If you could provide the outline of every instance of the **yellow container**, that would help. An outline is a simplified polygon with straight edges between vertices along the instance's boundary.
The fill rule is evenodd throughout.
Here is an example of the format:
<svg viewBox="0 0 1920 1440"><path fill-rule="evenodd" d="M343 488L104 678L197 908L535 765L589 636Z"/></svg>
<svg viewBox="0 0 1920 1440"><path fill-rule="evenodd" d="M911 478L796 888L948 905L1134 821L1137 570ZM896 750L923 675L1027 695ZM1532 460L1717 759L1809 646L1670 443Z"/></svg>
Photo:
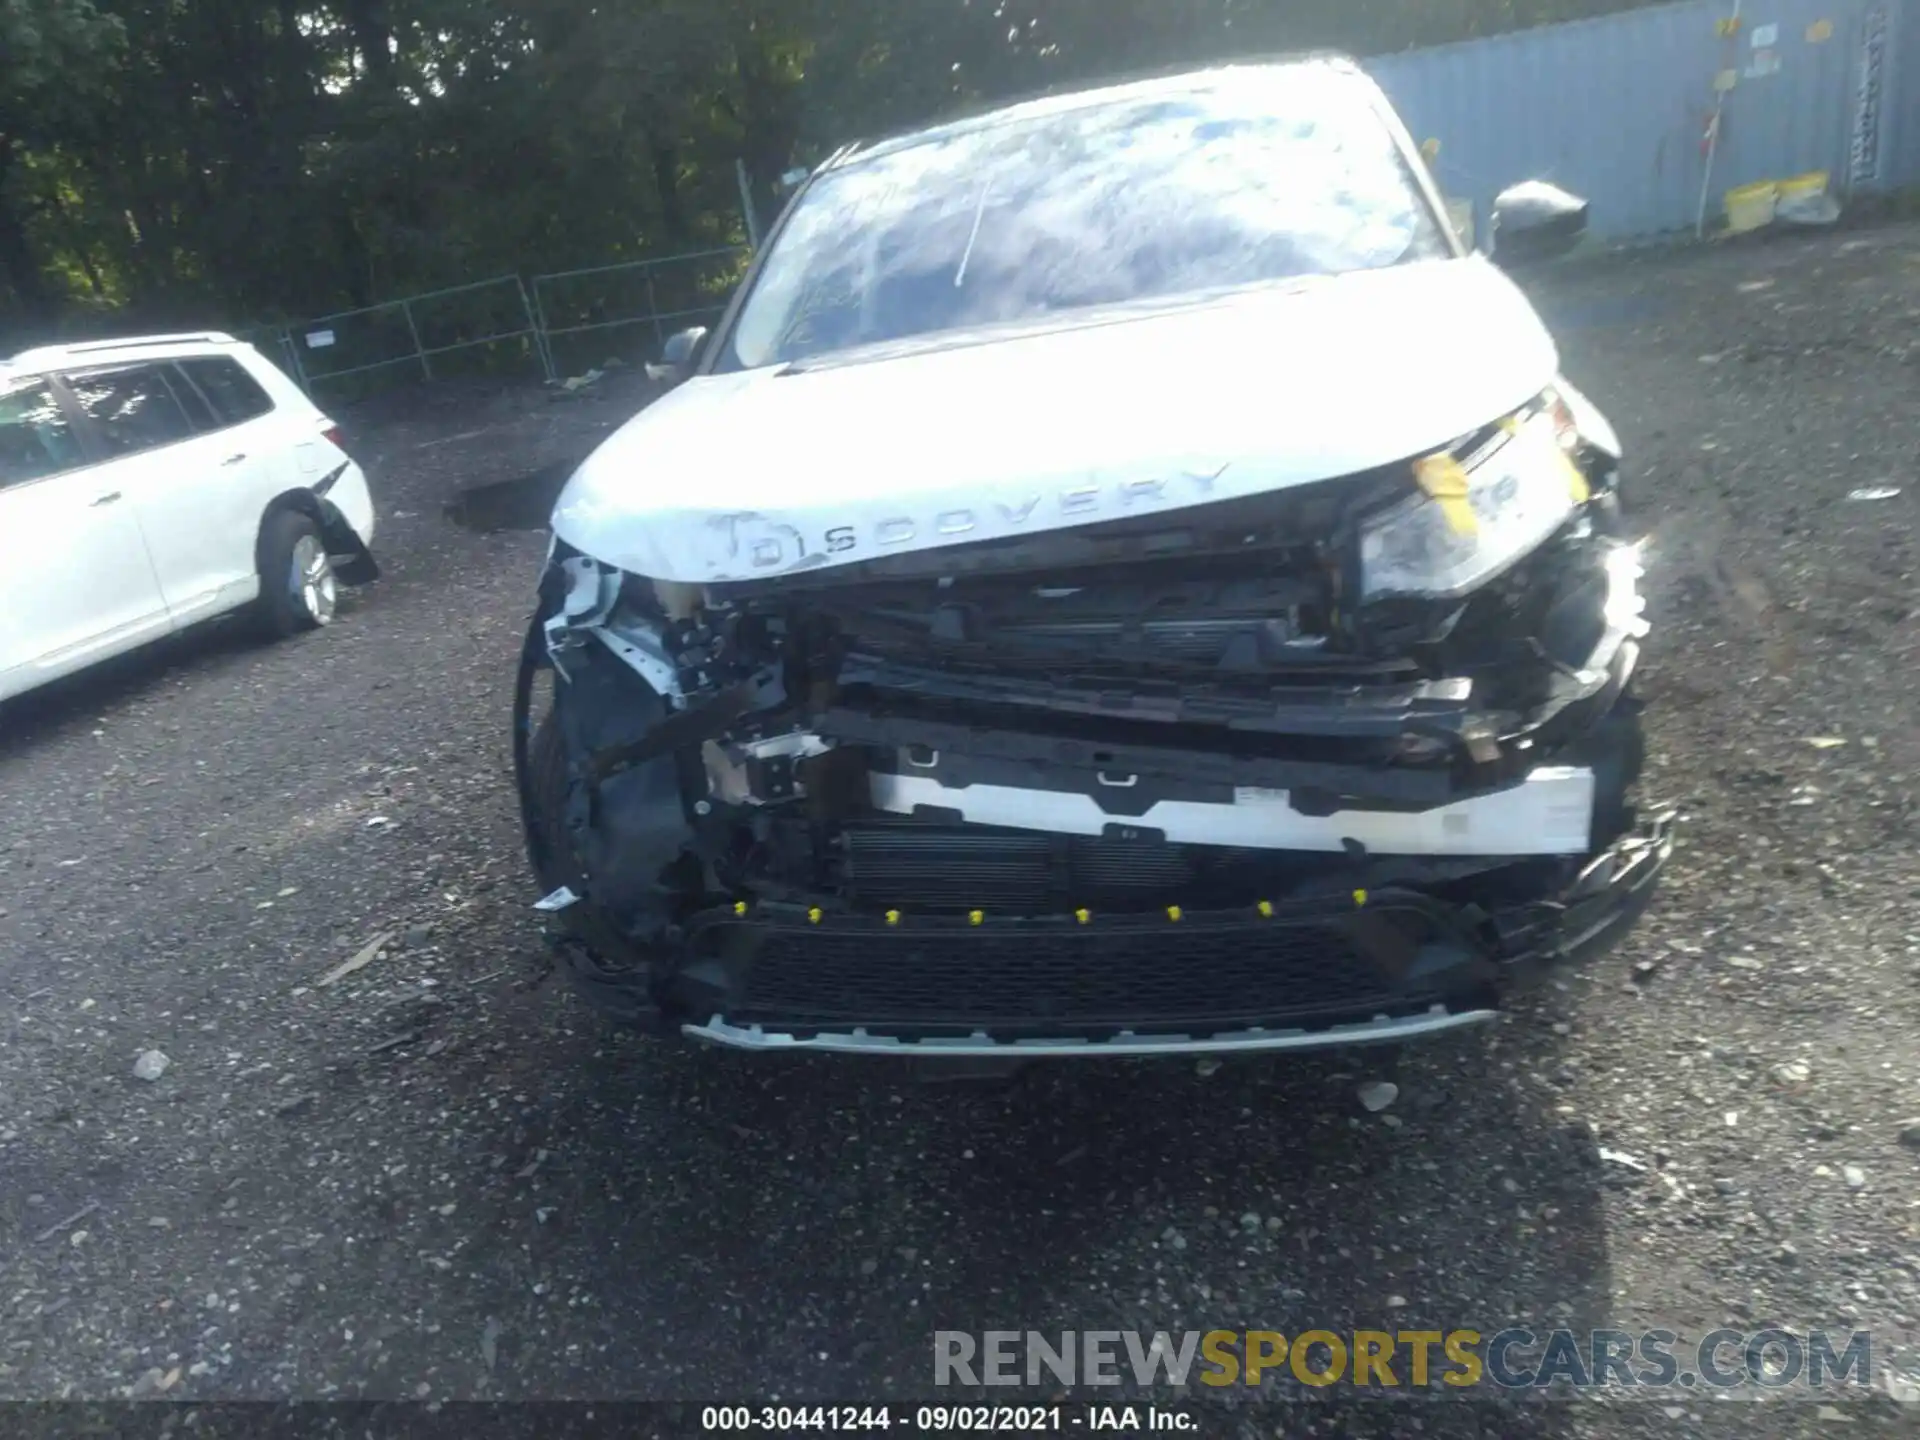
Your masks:
<svg viewBox="0 0 1920 1440"><path fill-rule="evenodd" d="M1774 220L1780 194L1780 185L1773 181L1765 181L1731 189L1726 193L1725 200L1728 233L1741 233L1765 227Z"/></svg>
<svg viewBox="0 0 1920 1440"><path fill-rule="evenodd" d="M1829 187L1830 177L1827 171L1805 173L1779 181L1777 187L1777 203L1784 203L1794 199L1824 194Z"/></svg>

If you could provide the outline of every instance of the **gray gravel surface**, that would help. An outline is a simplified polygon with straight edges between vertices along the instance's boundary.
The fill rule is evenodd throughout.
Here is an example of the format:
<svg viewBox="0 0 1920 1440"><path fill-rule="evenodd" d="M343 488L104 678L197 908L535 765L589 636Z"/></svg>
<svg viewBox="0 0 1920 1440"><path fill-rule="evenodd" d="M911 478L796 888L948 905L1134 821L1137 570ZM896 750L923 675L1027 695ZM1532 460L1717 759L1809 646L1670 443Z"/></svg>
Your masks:
<svg viewBox="0 0 1920 1440"><path fill-rule="evenodd" d="M463 489L564 468L636 402L631 381L561 404L533 391L444 390L348 417L383 503L385 580L350 599L332 629L268 649L219 627L0 711L0 1397L881 1399L927 1395L935 1328L1460 1327L1875 1328L1880 1389L1913 1384L1920 1287L1920 867L1916 857L1919 229L1893 227L1611 262L1540 286L1569 369L1629 439L1657 626L1646 671L1654 788L1681 801L1688 819L1666 892L1629 947L1548 989L1490 1031L1406 1052L1377 1114L1357 1098L1384 1063L1364 1054L1222 1066L1163 1063L1037 1068L1001 1085L926 1085L884 1064L735 1058L610 1034L544 968L510 792L506 724L513 659L545 538L478 500L453 525L442 508ZM1355 1412L1306 1405L1220 1423L1254 1433L1863 1435L1911 1428L1890 1402L1734 1404L1676 1393L1499 1413L1457 1402ZM378 957L330 986L319 979L385 934ZM146 1051L167 1057L156 1079L135 1076Z"/></svg>

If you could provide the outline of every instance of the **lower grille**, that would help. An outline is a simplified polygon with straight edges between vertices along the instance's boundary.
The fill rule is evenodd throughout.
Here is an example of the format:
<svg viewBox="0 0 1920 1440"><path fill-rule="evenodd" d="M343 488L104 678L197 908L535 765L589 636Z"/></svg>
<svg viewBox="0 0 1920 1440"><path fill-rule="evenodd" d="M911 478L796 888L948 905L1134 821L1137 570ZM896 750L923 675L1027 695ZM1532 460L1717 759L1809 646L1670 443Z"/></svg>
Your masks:
<svg viewBox="0 0 1920 1440"><path fill-rule="evenodd" d="M842 833L846 894L874 904L968 909L977 906L1028 913L1069 905L1102 906L1124 892L1136 904L1151 904L1162 895L1176 897L1195 880L1195 862L1182 847L963 826L949 827L910 823L849 825Z"/></svg>
<svg viewBox="0 0 1920 1440"><path fill-rule="evenodd" d="M1123 654L1143 661L1174 660L1212 667L1254 669L1268 655L1293 641L1300 626L1291 614L1286 620L1262 616L1228 619L1065 621L1012 623L1002 626L997 634L1017 643L1024 640L1049 645L1061 654Z"/></svg>
<svg viewBox="0 0 1920 1440"><path fill-rule="evenodd" d="M1348 863L1343 857L1279 856L1276 852L933 823L903 819L848 824L840 835L840 892L855 904L884 908L1009 911L1030 914L1087 907L1097 912L1156 910L1171 903L1207 909L1253 901L1296 880Z"/></svg>
<svg viewBox="0 0 1920 1440"><path fill-rule="evenodd" d="M1440 998L1437 974L1405 987L1391 979L1393 956L1403 964L1425 936L1426 917L1410 912L1334 918L1095 924L1020 922L974 928L960 924L806 924L720 923L701 933L700 948L744 969L741 994L727 1009L729 1021L797 1026L860 1025L1052 1030L1065 1021L1081 1027L1135 1028L1288 1023L1425 1007Z"/></svg>

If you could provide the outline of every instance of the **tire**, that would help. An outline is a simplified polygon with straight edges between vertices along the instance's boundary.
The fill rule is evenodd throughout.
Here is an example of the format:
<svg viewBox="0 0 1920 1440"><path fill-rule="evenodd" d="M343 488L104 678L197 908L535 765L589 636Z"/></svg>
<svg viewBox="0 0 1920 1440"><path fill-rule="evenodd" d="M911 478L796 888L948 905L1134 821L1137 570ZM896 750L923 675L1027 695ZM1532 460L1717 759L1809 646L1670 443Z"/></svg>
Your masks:
<svg viewBox="0 0 1920 1440"><path fill-rule="evenodd" d="M581 890L583 877L573 855L564 820L569 788L566 760L556 718L548 713L536 727L528 748L528 791L526 802L533 813L527 817L530 827L536 829L547 858L546 872L536 877L547 891L565 885Z"/></svg>
<svg viewBox="0 0 1920 1440"><path fill-rule="evenodd" d="M677 1036L677 1025L664 1022L660 1011L649 995L644 964L618 930L588 901L582 901L549 918L548 936L557 953L562 969L580 999L605 1022L620 1030ZM567 837L564 817L570 785L564 745L556 720L550 713L536 728L528 743L526 785L521 801L530 811L525 820L537 833L548 855L538 882L547 891L566 885L583 894L587 885Z"/></svg>
<svg viewBox="0 0 1920 1440"><path fill-rule="evenodd" d="M260 590L256 611L260 626L269 638L283 638L330 624L337 608L338 582L317 524L311 517L293 508L271 511L263 523L258 547Z"/></svg>

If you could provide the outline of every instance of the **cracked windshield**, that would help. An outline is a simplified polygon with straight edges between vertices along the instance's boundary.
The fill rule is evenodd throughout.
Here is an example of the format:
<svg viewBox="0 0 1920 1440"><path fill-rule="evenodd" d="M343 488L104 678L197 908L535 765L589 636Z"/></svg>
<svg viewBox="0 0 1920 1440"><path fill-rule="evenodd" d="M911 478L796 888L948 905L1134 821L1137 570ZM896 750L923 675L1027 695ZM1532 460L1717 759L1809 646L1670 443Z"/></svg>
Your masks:
<svg viewBox="0 0 1920 1440"><path fill-rule="evenodd" d="M742 315L732 352L742 367L789 362L832 350L1074 311L1363 269L1446 254L1438 226L1366 94L1308 73L1165 96L1148 92L906 142L820 178L794 210Z"/></svg>
<svg viewBox="0 0 1920 1440"><path fill-rule="evenodd" d="M726 1434L1034 1432L1533 1440L1909 1436L1920 1410L1920 612L1919 608L1920 0L277 0L0 0L0 1416L21 1436L539 1440Z"/></svg>

